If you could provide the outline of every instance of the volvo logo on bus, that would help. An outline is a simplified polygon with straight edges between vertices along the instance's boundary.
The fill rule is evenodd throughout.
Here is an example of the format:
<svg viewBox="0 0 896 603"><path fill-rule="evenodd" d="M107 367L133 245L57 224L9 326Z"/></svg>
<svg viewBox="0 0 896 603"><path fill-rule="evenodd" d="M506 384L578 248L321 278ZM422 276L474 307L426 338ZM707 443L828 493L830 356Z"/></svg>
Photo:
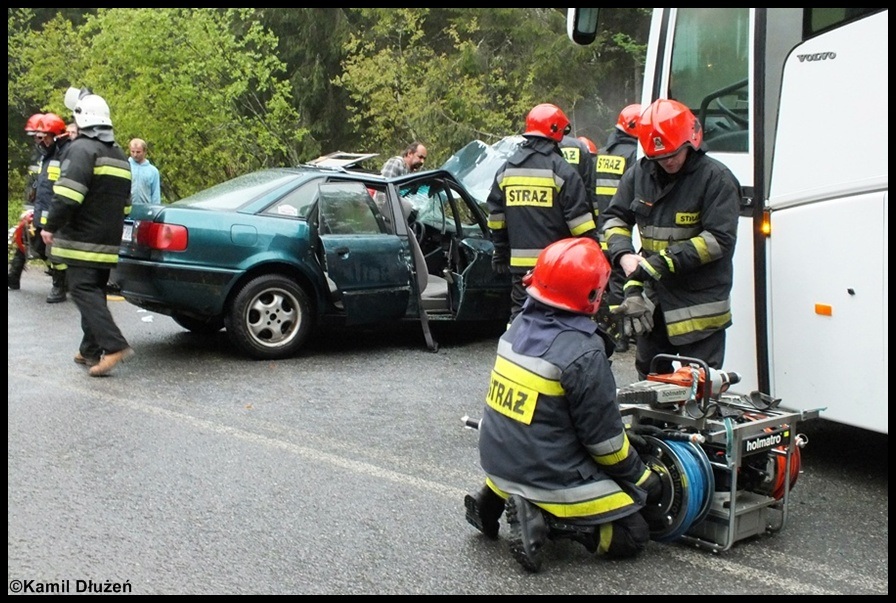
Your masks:
<svg viewBox="0 0 896 603"><path fill-rule="evenodd" d="M799 62L814 61L821 61L830 59L831 60L836 59L837 55L835 52L820 52L822 53L804 54L797 55Z"/></svg>

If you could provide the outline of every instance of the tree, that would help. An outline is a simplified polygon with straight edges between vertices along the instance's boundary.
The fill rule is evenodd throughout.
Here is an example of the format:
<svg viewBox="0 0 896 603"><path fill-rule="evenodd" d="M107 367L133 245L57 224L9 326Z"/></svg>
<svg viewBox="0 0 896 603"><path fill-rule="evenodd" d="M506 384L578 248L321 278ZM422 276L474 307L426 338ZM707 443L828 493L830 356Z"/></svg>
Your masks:
<svg viewBox="0 0 896 603"><path fill-rule="evenodd" d="M306 132L291 101L289 84L283 78L285 67L276 54L277 39L261 26L253 9L100 9L76 30L60 14L43 25L40 34L21 44L16 60L31 67L10 76L10 87L28 91L29 96L47 99L40 107L68 117L69 113L61 104L67 86L88 87L109 102L118 143L125 147L131 137L141 137L150 144L151 157L161 171L165 196L171 201L226 179L265 166L297 163L319 149L305 147Z"/></svg>

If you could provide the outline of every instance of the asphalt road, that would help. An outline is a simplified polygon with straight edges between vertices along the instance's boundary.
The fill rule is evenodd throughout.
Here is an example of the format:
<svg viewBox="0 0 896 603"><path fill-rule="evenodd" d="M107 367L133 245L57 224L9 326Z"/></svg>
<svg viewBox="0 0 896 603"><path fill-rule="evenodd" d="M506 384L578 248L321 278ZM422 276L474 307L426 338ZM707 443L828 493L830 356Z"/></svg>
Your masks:
<svg viewBox="0 0 896 603"><path fill-rule="evenodd" d="M107 378L91 378L72 359L80 339L79 318L73 303L45 304L50 279L33 266L24 275L21 291L8 291L8 591L95 592L114 587L137 594L888 594L888 437L812 419L797 426L810 442L802 451L802 471L790 496L784 529L738 541L727 551L715 553L680 542L651 544L638 560L610 561L593 557L569 541L549 542L542 572L529 575L515 563L508 552L505 525L498 542L485 539L464 521L462 498L480 484L475 431L462 428L460 417L480 415L497 332L439 329L440 352L428 352L419 329L332 333L315 341L300 357L276 362L247 361L229 346L224 332L206 338L184 332L167 317L145 312L123 301L109 303L137 355ZM631 353L614 358L618 384L632 382Z"/></svg>

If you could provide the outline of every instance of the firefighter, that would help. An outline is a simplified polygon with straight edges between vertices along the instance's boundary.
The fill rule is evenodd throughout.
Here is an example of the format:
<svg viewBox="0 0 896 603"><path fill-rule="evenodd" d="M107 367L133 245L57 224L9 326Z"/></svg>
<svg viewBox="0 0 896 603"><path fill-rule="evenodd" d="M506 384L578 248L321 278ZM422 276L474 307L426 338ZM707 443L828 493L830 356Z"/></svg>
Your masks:
<svg viewBox="0 0 896 603"><path fill-rule="evenodd" d="M703 134L701 124L687 106L675 100L659 99L646 108L639 121L638 137L645 156L624 174L606 212L602 232L613 266L625 276L624 299L614 312L625 318L625 331L636 335L636 368L642 380L649 373L651 360L660 353L703 359L711 368L721 369L724 360L725 331L732 323L730 295L733 275L732 259L736 241L740 186L734 175L721 163L707 156L702 146ZM637 224L642 249L637 253L633 245L632 231ZM662 363L654 369L660 373L673 372L672 363Z"/></svg>
<svg viewBox="0 0 896 603"><path fill-rule="evenodd" d="M574 167L579 174L585 186L589 199L589 203L593 205L596 201L594 197L595 185L595 159L591 152L587 143L580 137L573 137L570 133L563 136L560 142L560 149L564 159Z"/></svg>
<svg viewBox="0 0 896 603"><path fill-rule="evenodd" d="M20 217L20 221L16 228L16 249L8 264L8 290L20 290L21 275L26 266L33 233L33 211L26 210ZM41 161L48 150L35 138L43 113L37 113L30 116L26 122L25 129L26 135L33 138L34 148L29 161L24 200L26 205L33 204L36 196L36 183L41 170Z"/></svg>
<svg viewBox="0 0 896 603"><path fill-rule="evenodd" d="M606 145L598 151L596 162L596 183L594 209L599 231L603 226L602 217L616 191L623 174L636 163L638 145L637 128L642 110L641 104L629 104L620 111L615 128L608 138ZM622 293L624 278L620 272L614 271L609 283L601 310L599 312L599 319L613 338L618 352L628 351L629 337L624 333L623 317L611 314L622 301ZM607 249L606 241L602 240L602 248Z"/></svg>
<svg viewBox="0 0 896 603"><path fill-rule="evenodd" d="M130 170L126 154L115 141L109 107L103 98L94 94L88 94L78 99L73 113L80 133L67 149L60 175L53 189L53 200L41 234L48 247L51 261L67 263L69 292L80 313L83 336L74 362L89 367L89 375L96 377L108 374L116 365L134 354L115 322L107 305L105 289L111 270L117 263L124 217L130 210Z"/></svg>
<svg viewBox="0 0 896 603"><path fill-rule="evenodd" d="M587 147L589 154L593 157L597 157L598 149L595 143L590 138L583 136L578 136L577 139L583 143Z"/></svg>
<svg viewBox="0 0 896 603"><path fill-rule="evenodd" d="M616 385L608 356L612 353L612 343L592 318L598 307L611 270L599 243L587 238L567 238L549 245L541 253L533 270L523 278L528 297L520 314L500 339L479 430L480 463L486 477L484 486L475 494L465 496L466 520L489 538L498 538L500 516L506 509L511 555L528 571L539 571L547 539L572 538L593 552L616 558L635 556L647 546L650 527L639 511L662 496L661 478L645 465L629 441L616 399Z"/></svg>
<svg viewBox="0 0 896 603"><path fill-rule="evenodd" d="M552 242L572 236L585 236L597 239L597 230L590 204L590 197L579 174L562 156L558 144L569 131L570 122L561 109L553 104L538 104L527 114L523 143L497 172L486 202L489 215L488 221L495 247L492 263L494 271L499 274L510 273L512 282L510 321L518 314L527 296L521 281L524 274L534 266L539 253Z"/></svg>
<svg viewBox="0 0 896 603"><path fill-rule="evenodd" d="M46 299L46 303L57 303L66 301L65 264L53 262L48 258L46 247L40 235L53 195L53 185L58 177L60 168L60 158L69 141L68 134L64 120L54 113L41 114L37 121L33 134L36 143L42 154L34 187L32 223L33 232L30 238L32 253L46 262L52 281L52 288ZM8 286L16 290L20 285L20 278L24 265L24 254L20 261L18 254L13 259L8 275Z"/></svg>

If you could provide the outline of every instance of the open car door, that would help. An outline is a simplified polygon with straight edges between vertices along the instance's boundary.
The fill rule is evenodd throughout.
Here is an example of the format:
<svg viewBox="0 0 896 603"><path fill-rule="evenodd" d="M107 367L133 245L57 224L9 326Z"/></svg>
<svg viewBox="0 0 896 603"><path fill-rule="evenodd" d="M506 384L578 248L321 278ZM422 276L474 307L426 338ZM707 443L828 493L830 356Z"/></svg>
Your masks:
<svg viewBox="0 0 896 603"><path fill-rule="evenodd" d="M324 269L328 278L335 284L336 295L342 303L345 312L347 325L366 324L404 317L412 294L412 271L406 259L406 253L399 237L389 233L379 208L363 183L356 181L333 181L320 184L318 200L319 231L324 254Z"/></svg>

